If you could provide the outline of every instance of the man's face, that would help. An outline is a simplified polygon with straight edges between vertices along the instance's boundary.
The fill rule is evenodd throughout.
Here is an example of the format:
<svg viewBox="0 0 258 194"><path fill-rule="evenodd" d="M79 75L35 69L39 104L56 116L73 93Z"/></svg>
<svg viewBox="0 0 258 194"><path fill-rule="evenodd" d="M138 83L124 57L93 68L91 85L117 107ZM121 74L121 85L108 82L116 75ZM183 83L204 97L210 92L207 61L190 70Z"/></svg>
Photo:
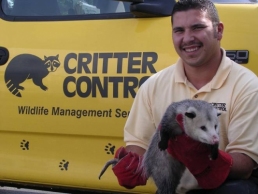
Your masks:
<svg viewBox="0 0 258 194"><path fill-rule="evenodd" d="M201 66L212 61L212 58L217 54L220 47L220 41L222 37L223 27L222 22L215 26L213 26L212 21L208 17L206 11L202 11L194 9L191 10L176 12L173 17L173 31L172 31L174 47L178 54L182 59L185 64L192 66Z"/></svg>

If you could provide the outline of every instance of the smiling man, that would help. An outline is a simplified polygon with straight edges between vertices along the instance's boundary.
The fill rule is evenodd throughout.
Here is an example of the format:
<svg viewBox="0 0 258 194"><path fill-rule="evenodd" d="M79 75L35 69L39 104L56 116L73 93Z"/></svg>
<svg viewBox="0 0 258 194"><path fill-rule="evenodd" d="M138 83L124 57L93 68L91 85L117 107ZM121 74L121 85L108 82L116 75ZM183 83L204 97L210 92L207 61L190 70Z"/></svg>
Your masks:
<svg viewBox="0 0 258 194"><path fill-rule="evenodd" d="M197 9L192 9L185 11L177 11L175 8L174 15L172 19L173 31L173 39L174 47L178 54L182 60L186 75L189 81L198 89L200 88L210 81L216 73L219 66L222 57L222 53L220 47L220 41L222 37L224 26L215 15L213 21L210 18L207 11L200 11ZM204 76L198 76L201 72ZM196 74L196 70L198 70L198 74ZM195 78L199 78L196 81Z"/></svg>
<svg viewBox="0 0 258 194"><path fill-rule="evenodd" d="M182 193L192 189L202 189L190 191L190 193L235 194L253 194L258 193L258 186L251 180L252 174L258 163L258 110L257 106L258 98L258 79L254 73L226 57L225 50L219 45L223 35L224 27L218 16L217 10L212 2L207 0L179 0L175 5L172 12L172 36L174 47L180 58L176 63L150 77L141 87L138 91L124 129L124 140L127 146L118 149L115 156L119 161L113 170L118 179L120 185L129 188L146 184L147 179L144 175L141 165L142 161L142 156L148 148L152 135L156 130L166 109L171 103L187 99L197 99L209 102L218 109L223 105L222 114L220 118L220 130L219 155L217 160L210 161L197 149L192 150L196 141L187 141L187 137L183 135L175 141L171 138L167 151L184 164L189 170L183 177L177 191ZM205 149L205 144L200 150Z"/></svg>

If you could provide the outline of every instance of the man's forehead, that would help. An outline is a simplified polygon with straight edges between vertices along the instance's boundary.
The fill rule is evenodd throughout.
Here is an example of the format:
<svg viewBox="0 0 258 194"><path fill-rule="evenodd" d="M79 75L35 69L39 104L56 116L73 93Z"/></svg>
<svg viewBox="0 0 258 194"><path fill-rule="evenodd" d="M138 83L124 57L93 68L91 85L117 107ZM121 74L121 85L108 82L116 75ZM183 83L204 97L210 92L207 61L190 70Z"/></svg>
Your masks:
<svg viewBox="0 0 258 194"><path fill-rule="evenodd" d="M211 20L209 19L207 11L205 10L189 9L191 10L183 11L179 11L174 14L172 18L172 20L173 26L178 25L183 25L194 24L211 22Z"/></svg>

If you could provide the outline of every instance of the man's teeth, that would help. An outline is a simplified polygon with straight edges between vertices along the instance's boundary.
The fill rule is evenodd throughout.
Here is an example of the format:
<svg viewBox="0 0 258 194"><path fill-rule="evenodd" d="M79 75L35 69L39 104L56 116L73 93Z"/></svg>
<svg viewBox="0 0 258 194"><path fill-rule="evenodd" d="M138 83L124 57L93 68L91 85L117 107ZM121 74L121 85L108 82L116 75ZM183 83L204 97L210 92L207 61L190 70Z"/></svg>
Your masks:
<svg viewBox="0 0 258 194"><path fill-rule="evenodd" d="M186 52L192 52L197 50L199 48L195 47L197 48L193 48L185 49Z"/></svg>

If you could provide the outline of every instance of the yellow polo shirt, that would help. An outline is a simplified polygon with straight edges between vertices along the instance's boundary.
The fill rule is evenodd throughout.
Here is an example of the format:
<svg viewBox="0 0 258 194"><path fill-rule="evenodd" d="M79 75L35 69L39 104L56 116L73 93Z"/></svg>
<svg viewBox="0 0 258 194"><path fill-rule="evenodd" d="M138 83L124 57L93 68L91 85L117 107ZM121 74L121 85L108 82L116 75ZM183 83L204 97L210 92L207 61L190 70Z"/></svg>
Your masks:
<svg viewBox="0 0 258 194"><path fill-rule="evenodd" d="M220 117L220 149L229 152L238 152L243 153L249 156L258 164L258 86L258 80L256 75L246 68L227 58L223 49L223 57L221 63L217 72L213 79L199 90L195 89L185 76L181 59L178 60L176 64L168 67L150 77L139 89L131 109L130 114L125 125L124 132L124 140L127 145L136 145L141 147L147 149L152 136L156 129L166 109L171 103L185 99L198 99L207 101L213 104L217 109L221 110L222 114Z"/></svg>

